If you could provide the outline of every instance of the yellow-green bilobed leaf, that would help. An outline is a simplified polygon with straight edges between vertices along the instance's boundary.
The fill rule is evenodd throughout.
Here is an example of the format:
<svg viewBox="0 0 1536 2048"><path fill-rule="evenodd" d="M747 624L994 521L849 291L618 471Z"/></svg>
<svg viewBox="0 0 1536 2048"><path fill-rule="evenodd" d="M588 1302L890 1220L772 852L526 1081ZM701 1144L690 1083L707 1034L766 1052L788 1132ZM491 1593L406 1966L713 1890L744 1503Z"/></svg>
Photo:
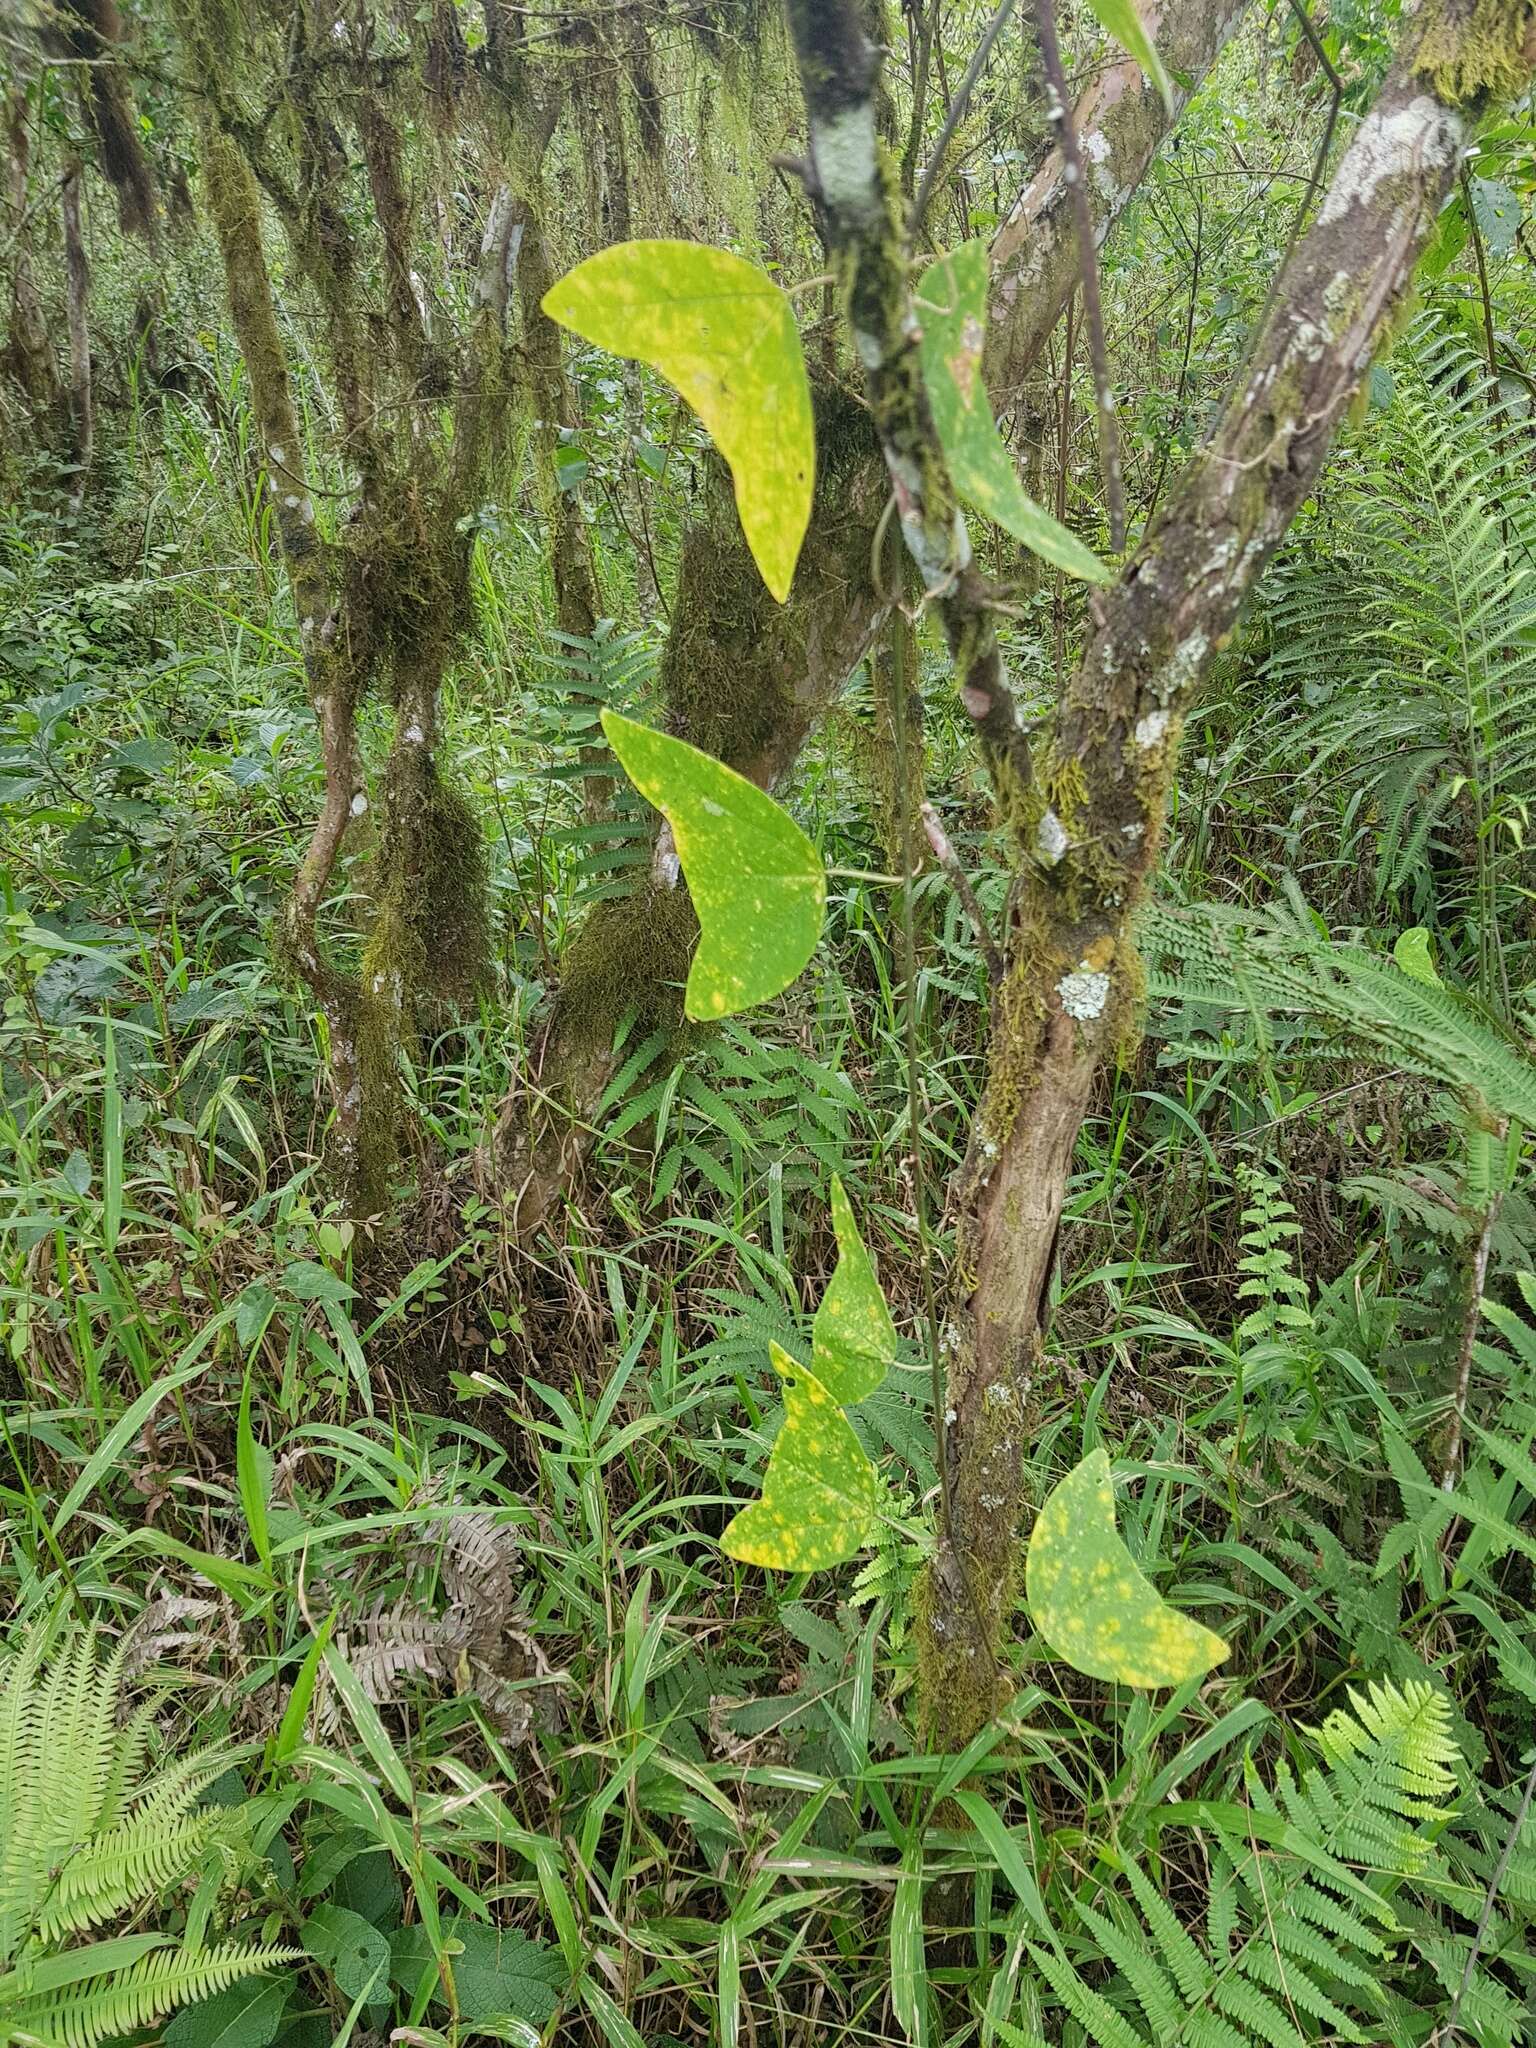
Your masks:
<svg viewBox="0 0 1536 2048"><path fill-rule="evenodd" d="M1031 1534L1026 1566L1026 1597L1034 1625L1057 1656L1083 1674L1145 1688L1172 1686L1204 1674L1229 1654L1227 1643L1165 1602L1137 1567L1116 1531L1109 1456L1100 1448L1087 1457L1050 1493Z"/></svg>
<svg viewBox="0 0 1536 2048"><path fill-rule="evenodd" d="M831 1208L839 1258L813 1323L813 1367L817 1378L838 1403L847 1407L862 1400L879 1388L896 1353L896 1332L840 1179L834 1175L831 1186Z"/></svg>
<svg viewBox="0 0 1536 2048"><path fill-rule="evenodd" d="M956 490L962 497L1040 556L1072 576L1107 582L1110 572L1091 550L1024 493L1013 460L999 434L982 378L988 263L986 243L974 239L934 263L924 274L914 299L921 328L921 364L933 417Z"/></svg>
<svg viewBox="0 0 1536 2048"><path fill-rule="evenodd" d="M700 924L700 937L685 990L685 1009L691 1019L714 1020L773 998L797 978L817 945L825 912L825 869L814 847L784 810L754 784L709 755L675 738L604 710L601 726L637 790L667 816Z"/></svg>
<svg viewBox="0 0 1536 2048"><path fill-rule="evenodd" d="M1170 116L1175 112L1175 104L1172 84L1153 41L1139 15L1134 0L1087 0L1090 10L1103 29L1135 59L1159 93Z"/></svg>
<svg viewBox="0 0 1536 2048"><path fill-rule="evenodd" d="M644 361L666 378L693 407L731 468L743 531L768 588L781 603L787 596L810 513L814 481L814 433L809 385L791 300L760 268L730 253L683 240L625 242L604 249L578 265L547 292L542 307L550 317L602 349Z"/></svg>
<svg viewBox="0 0 1536 2048"><path fill-rule="evenodd" d="M875 1528L879 1493L877 1474L837 1401L813 1374L796 1364L779 1346L770 1346L771 1358L785 1388L786 1415L765 1472L761 1499L738 1512L720 1538L726 1553L742 1561L782 1571L818 1571L846 1561L868 1542Z"/></svg>

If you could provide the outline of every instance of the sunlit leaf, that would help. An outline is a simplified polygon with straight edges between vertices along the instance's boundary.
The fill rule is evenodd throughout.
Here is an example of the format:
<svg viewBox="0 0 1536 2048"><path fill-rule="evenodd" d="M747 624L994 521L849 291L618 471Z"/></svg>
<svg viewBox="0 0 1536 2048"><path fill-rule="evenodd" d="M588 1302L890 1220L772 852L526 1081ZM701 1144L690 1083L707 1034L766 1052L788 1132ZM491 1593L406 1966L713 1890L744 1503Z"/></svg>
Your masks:
<svg viewBox="0 0 1536 2048"><path fill-rule="evenodd" d="M768 588L781 603L787 596L810 513L814 480L814 434L811 401L800 338L790 299L760 268L733 254L688 241L654 240L611 245L579 264L547 292L542 307L550 317L603 349L647 362L669 381L696 411L731 469L743 531Z"/></svg>
<svg viewBox="0 0 1536 2048"><path fill-rule="evenodd" d="M813 1328L813 1368L818 1379L835 1400L845 1406L859 1402L880 1387L896 1351L896 1332L840 1178L832 1177L831 1206L839 1259L815 1317Z"/></svg>
<svg viewBox="0 0 1536 2048"><path fill-rule="evenodd" d="M1103 29L1137 62L1158 91L1170 116L1175 112L1175 105L1172 84L1153 41L1141 19L1133 0L1087 0L1090 10Z"/></svg>
<svg viewBox="0 0 1536 2048"><path fill-rule="evenodd" d="M877 1474L835 1397L813 1376L774 1344L770 1356L785 1388L786 1414L765 1474L761 1499L738 1512L720 1538L726 1553L742 1561L782 1571L821 1570L848 1560L868 1541L874 1530L879 1493Z"/></svg>
<svg viewBox="0 0 1536 2048"><path fill-rule="evenodd" d="M1407 928L1400 934L1393 948L1394 960L1402 972L1422 984L1437 988L1443 985L1433 962L1429 933L1426 927Z"/></svg>
<svg viewBox="0 0 1536 2048"><path fill-rule="evenodd" d="M691 745L605 710L601 716L604 732L637 790L667 816L702 930L685 991L685 1009L692 1019L714 1020L772 998L796 979L814 951L822 927L826 893L825 869L814 847L784 810L754 784Z"/></svg>
<svg viewBox="0 0 1536 2048"><path fill-rule="evenodd" d="M982 378L988 267L987 244L977 238L930 265L918 286L915 301L921 327L921 362L933 417L957 491L962 497L1044 559L1073 576L1107 582L1110 572L1095 554L1024 492L1013 460L999 434Z"/></svg>
<svg viewBox="0 0 1536 2048"><path fill-rule="evenodd" d="M1052 1491L1035 1523L1027 1553L1026 1584L1029 1611L1038 1631L1058 1657L1081 1673L1144 1688L1176 1685L1206 1672L1228 1655L1227 1643L1165 1602L1139 1570L1116 1531L1109 1459L1102 1447L1092 1452Z"/></svg>

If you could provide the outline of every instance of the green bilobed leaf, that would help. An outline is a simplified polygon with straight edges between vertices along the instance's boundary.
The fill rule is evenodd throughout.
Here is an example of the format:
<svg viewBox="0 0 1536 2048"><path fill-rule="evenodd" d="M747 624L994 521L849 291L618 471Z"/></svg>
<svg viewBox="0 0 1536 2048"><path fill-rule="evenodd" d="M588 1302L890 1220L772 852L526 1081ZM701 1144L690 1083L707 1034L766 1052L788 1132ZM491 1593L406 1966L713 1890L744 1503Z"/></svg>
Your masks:
<svg viewBox="0 0 1536 2048"><path fill-rule="evenodd" d="M1514 247L1522 221L1522 208L1519 196L1508 184L1500 180L1479 177L1469 180L1474 215L1488 253L1497 258L1506 257Z"/></svg>
<svg viewBox="0 0 1536 2048"><path fill-rule="evenodd" d="M1087 0L1090 10L1103 29L1136 60L1159 93L1170 116L1175 112L1175 105L1172 84L1152 40L1138 14L1133 0Z"/></svg>
<svg viewBox="0 0 1536 2048"><path fill-rule="evenodd" d="M799 334L790 299L760 268L734 255L689 241L655 240L616 244L579 263L544 296L543 311L601 349L646 362L667 378L697 413L731 468L743 531L769 591L782 603L787 596L811 510L815 462L811 398Z"/></svg>
<svg viewBox="0 0 1536 2048"><path fill-rule="evenodd" d="M783 809L747 779L687 743L604 710L601 726L636 789L667 816L702 930L686 986L685 1007L688 1017L711 1022L772 998L797 979L818 943L825 909L826 873L815 848Z"/></svg>
<svg viewBox="0 0 1536 2048"><path fill-rule="evenodd" d="M762 1498L737 1513L721 1537L722 1548L736 1559L781 1571L822 1570L848 1560L869 1540L875 1526L879 1492L877 1474L833 1395L813 1375L772 1344L771 1359L784 1384L787 1412L764 1477Z"/></svg>
<svg viewBox="0 0 1536 2048"><path fill-rule="evenodd" d="M1433 963L1430 944L1430 935L1427 928L1421 926L1407 929L1400 934L1393 948L1393 957L1400 970L1412 979L1425 985L1438 988L1443 985Z"/></svg>
<svg viewBox="0 0 1536 2048"><path fill-rule="evenodd" d="M837 1403L846 1407L864 1399L880 1386L896 1353L896 1335L892 1319L839 1177L832 1177L831 1206L839 1259L813 1323L813 1368L816 1378Z"/></svg>
<svg viewBox="0 0 1536 2048"><path fill-rule="evenodd" d="M1033 1528L1026 1563L1027 1602L1036 1628L1058 1657L1083 1674L1145 1688L1176 1685L1206 1672L1228 1655L1228 1644L1166 1603L1138 1568L1116 1532L1109 1457L1102 1448L1091 1453L1052 1491Z"/></svg>
<svg viewBox="0 0 1536 2048"><path fill-rule="evenodd" d="M1100 582L1109 580L1109 569L1079 540L1024 493L1013 460L999 434L982 378L988 267L987 244L977 238L932 264L918 286L915 301L921 325L921 362L932 413L955 486L962 497L1044 559L1071 575Z"/></svg>

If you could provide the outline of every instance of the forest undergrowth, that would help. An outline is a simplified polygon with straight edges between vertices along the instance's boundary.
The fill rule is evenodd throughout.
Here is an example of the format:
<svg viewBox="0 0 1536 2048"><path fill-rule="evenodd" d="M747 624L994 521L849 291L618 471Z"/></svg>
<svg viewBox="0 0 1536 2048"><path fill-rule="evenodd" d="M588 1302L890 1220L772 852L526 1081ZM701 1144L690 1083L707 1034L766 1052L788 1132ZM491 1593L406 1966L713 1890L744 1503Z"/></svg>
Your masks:
<svg viewBox="0 0 1536 2048"><path fill-rule="evenodd" d="M602 748L599 708L660 724L687 527L711 489L707 437L662 380L578 343L560 432L525 407L464 519L465 582L436 710L436 747L484 840L489 958L468 1002L425 992L397 1044L403 1107L389 1200L355 1214L327 1165L335 1023L275 942L326 789L251 377L230 324L214 237L184 224L151 354L133 341L143 256L94 199L96 416L83 459L61 395L50 432L27 432L12 350L0 555L0 2039L235 2048L493 2039L638 2048L784 2043L1228 2044L1536 2042L1536 1210L1528 1173L1536 1104L1536 527L1530 114L1518 112L1475 159L1396 336L1187 720L1162 865L1140 920L1141 1024L1097 1078L1072 1161L1049 1288L1047 1397L1027 1449L1029 1507L1100 1446L1113 1461L1120 1535L1157 1590L1230 1646L1210 1674L1151 1692L1076 1674L1019 1607L1000 1653L1009 1701L956 1756L924 1738L918 1624L942 1506L934 1386L958 1311L956 1187L978 1115L1011 864L936 617L921 607L903 657L883 631L777 788L828 870L826 931L806 973L775 1001L709 1026L643 1007L621 1015L581 1126L583 1158L536 1229L522 1228L497 1133L544 1088L561 962L586 919L651 887L654 827ZM1308 40L1284 12L1237 35L1103 246L1103 279L1133 528L1212 425L1262 308L1329 113ZM783 1425L769 1342L802 1367L839 1253L828 1204L845 1187L898 1331L890 1377L849 1416L881 1489L873 1543L834 1572L763 1572L719 1547ZM779 101L738 96L734 56L688 24L666 146L695 237L804 253L744 167ZM1006 429L1036 495L1106 555L1091 355L1073 311ZM1088 628L1085 592L993 529L979 537L1016 695L1041 719ZM994 231L1020 175L1015 86L996 82L958 138L969 170L935 201L935 235ZM275 267L315 493L341 488L314 281ZM97 146L58 48L17 37L0 62L42 160ZM608 161L596 234L576 187L594 116L568 106L548 230L561 267L619 233ZM327 880L318 930L344 952L380 901L381 836L364 816ZM906 120L917 73L963 72L991 13L961 5L891 59ZM1390 42L1392 9L1324 22L1350 125ZM199 128L175 126L157 9L144 7L146 133L198 171ZM636 70L622 97L635 220L663 204ZM599 612L581 626L551 552L573 518L591 552ZM370 789L399 747L397 704L363 697L356 723ZM921 834L926 799L975 894L969 905ZM712 164L683 147L689 107L728 140ZM39 242L44 288L64 294L67 250ZM915 163L943 124L939 100L915 116Z"/></svg>

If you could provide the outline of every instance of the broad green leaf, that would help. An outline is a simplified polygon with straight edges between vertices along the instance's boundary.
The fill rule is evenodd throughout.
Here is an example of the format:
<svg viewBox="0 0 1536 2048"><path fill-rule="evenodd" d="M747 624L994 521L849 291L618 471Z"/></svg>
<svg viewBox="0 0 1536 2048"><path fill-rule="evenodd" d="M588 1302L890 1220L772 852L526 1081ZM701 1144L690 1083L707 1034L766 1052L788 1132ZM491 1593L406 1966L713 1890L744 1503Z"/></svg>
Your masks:
<svg viewBox="0 0 1536 2048"><path fill-rule="evenodd" d="M1421 926L1407 929L1400 934L1393 948L1393 957L1400 970L1412 979L1428 986L1439 987L1443 985L1433 962L1430 944L1430 935L1427 928Z"/></svg>
<svg viewBox="0 0 1536 2048"><path fill-rule="evenodd" d="M1205 1673L1229 1654L1227 1643L1165 1602L1140 1571L1116 1532L1109 1457L1101 1447L1090 1454L1051 1492L1032 1530L1026 1565L1027 1602L1036 1628L1058 1657L1081 1673L1144 1688L1176 1685Z"/></svg>
<svg viewBox="0 0 1536 2048"><path fill-rule="evenodd" d="M879 1388L896 1353L895 1328L839 1177L832 1177L831 1206L839 1259L813 1323L813 1371L821 1384L839 1405L848 1406L862 1400Z"/></svg>
<svg viewBox="0 0 1536 2048"><path fill-rule="evenodd" d="M738 1512L720 1539L726 1553L742 1561L781 1571L821 1570L848 1560L868 1541L874 1529L879 1493L876 1473L833 1394L774 1344L770 1356L785 1388L786 1418L770 1456L761 1499Z"/></svg>
<svg viewBox="0 0 1536 2048"><path fill-rule="evenodd" d="M249 1978L216 1995L182 2010L164 2029L165 2048L268 2048L279 2032L297 1980L291 1975Z"/></svg>
<svg viewBox="0 0 1536 2048"><path fill-rule="evenodd" d="M307 1953L327 1970L346 1999L377 1999L386 1995L391 1952L385 1936L357 1913L332 1903L321 1903L303 1925L301 1935Z"/></svg>
<svg viewBox="0 0 1536 2048"><path fill-rule="evenodd" d="M1170 116L1175 112L1175 104L1172 85L1153 41L1139 15L1134 0L1087 0L1090 10L1100 25L1140 66L1158 91Z"/></svg>
<svg viewBox="0 0 1536 2048"><path fill-rule="evenodd" d="M542 2026L553 2016L569 1974L560 1954L518 1932L500 1930L457 1918L444 1929L460 2016L477 2024L504 2014ZM401 1988L412 1993L436 1955L425 1928L413 1923L390 1936L391 1974Z"/></svg>
<svg viewBox="0 0 1536 2048"><path fill-rule="evenodd" d="M1111 572L1085 545L1024 493L1012 458L1000 437L982 378L988 267L987 244L976 238L935 262L925 273L914 297L921 325L920 359L933 417L958 494L1040 556L1072 576L1106 582Z"/></svg>
<svg viewBox="0 0 1536 2048"><path fill-rule="evenodd" d="M1476 177L1469 180L1474 215L1488 253L1499 259L1508 255L1515 244L1522 221L1522 211L1520 197L1507 183L1497 179Z"/></svg>
<svg viewBox="0 0 1536 2048"><path fill-rule="evenodd" d="M768 588L781 603L788 594L812 504L815 460L811 397L791 300L760 268L733 254L688 241L655 240L614 244L579 264L547 292L542 307L550 317L602 349L644 361L666 378L693 407L731 468L743 532Z"/></svg>
<svg viewBox="0 0 1536 2048"><path fill-rule="evenodd" d="M684 994L688 1016L709 1022L770 999L792 983L804 968L820 937L826 898L825 869L814 847L784 810L747 779L691 745L605 710L601 726L636 789L667 816L702 930Z"/></svg>

